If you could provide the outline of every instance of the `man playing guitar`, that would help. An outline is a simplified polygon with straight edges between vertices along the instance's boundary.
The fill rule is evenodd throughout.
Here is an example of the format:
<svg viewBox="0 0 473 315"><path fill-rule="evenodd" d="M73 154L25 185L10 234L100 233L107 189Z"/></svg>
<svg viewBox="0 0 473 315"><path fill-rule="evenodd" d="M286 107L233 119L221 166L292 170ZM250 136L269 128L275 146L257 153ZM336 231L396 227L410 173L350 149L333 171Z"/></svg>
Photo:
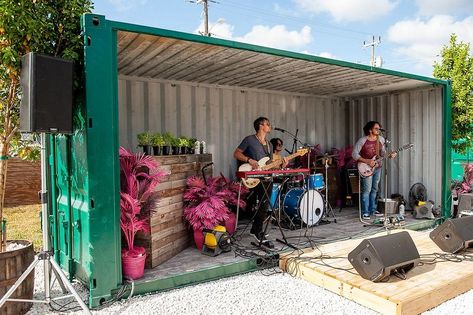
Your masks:
<svg viewBox="0 0 473 315"><path fill-rule="evenodd" d="M271 125L267 117L259 117L253 123L256 134L250 135L244 138L240 144L236 149L234 153L234 158L243 163L249 163L254 170L260 168L258 161L266 157L272 158L273 149L271 143L265 138L271 131ZM259 204L255 214L250 234L256 238L260 242L264 245L271 247L271 243L266 238L263 231L263 223L266 218L269 201L265 196L266 192L270 192L272 189L272 182L262 180L256 187L252 188L253 192L252 196L247 202L248 209L252 208L258 199L260 204ZM286 159L283 159L282 168L286 167L287 163Z"/></svg>
<svg viewBox="0 0 473 315"><path fill-rule="evenodd" d="M378 214L376 198L378 190L381 173L381 161L376 162L374 157L382 157L386 154L385 147L385 139L380 135L381 131L381 126L379 122L375 121L369 121L363 128L365 136L359 139L356 143L353 149L352 156L355 161L368 164L370 167L375 168L371 176L361 178L361 206L363 219L370 219L370 215ZM394 152L388 155L389 158L394 158L397 154Z"/></svg>

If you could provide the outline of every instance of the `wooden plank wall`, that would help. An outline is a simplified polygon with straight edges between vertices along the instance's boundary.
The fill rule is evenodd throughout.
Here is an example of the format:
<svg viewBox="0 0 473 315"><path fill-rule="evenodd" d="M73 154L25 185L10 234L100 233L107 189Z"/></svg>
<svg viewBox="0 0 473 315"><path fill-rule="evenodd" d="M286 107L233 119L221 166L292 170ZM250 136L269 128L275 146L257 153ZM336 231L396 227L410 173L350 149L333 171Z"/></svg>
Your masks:
<svg viewBox="0 0 473 315"><path fill-rule="evenodd" d="M5 206L16 206L21 205L36 204L40 203L38 193L41 189L41 175L40 162L31 162L23 160L19 158L12 158L8 160L7 181L6 187L5 202Z"/></svg>
<svg viewBox="0 0 473 315"><path fill-rule="evenodd" d="M212 161L212 155L208 154L196 154L194 155L154 156L160 165L159 169L167 172L168 174L157 187L155 193L159 194L159 201L153 213L150 218L151 234L147 235L141 233L137 233L136 244L145 247L147 253L146 264L146 268L153 268L176 255L188 247L192 240L192 231L188 228L186 223L183 219L183 194L185 190L187 178L194 175L201 176L201 170L203 166ZM206 176L212 176L212 167L206 168Z"/></svg>
<svg viewBox="0 0 473 315"><path fill-rule="evenodd" d="M442 133L442 89L438 88L426 88L377 96L353 98L349 99L349 139L352 144L363 135L363 125L370 120L378 120L386 130L391 141L391 148L395 149L407 143L411 143L415 145L413 150L401 152L398 158L389 162L389 169L388 194L395 193L401 193L407 200L410 187L417 182L423 183L427 189L428 199L434 200L437 206L441 203L442 168L442 144L443 140ZM384 185L380 186L384 193Z"/></svg>

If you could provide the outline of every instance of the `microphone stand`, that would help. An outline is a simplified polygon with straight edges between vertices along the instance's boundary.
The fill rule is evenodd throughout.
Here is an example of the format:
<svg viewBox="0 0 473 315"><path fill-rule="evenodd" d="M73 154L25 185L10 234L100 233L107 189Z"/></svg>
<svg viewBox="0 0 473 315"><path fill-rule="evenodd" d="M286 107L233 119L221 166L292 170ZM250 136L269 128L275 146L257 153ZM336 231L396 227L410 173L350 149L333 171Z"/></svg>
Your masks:
<svg viewBox="0 0 473 315"><path fill-rule="evenodd" d="M388 221L389 223L387 211L388 191L388 177L389 179L388 173L388 169L387 165L388 163L388 159L385 159L385 162L383 166L384 170L384 218L384 222L383 224L386 229L388 228ZM385 147L385 154L389 154L388 151L390 140L388 140L388 131L386 130L384 131Z"/></svg>

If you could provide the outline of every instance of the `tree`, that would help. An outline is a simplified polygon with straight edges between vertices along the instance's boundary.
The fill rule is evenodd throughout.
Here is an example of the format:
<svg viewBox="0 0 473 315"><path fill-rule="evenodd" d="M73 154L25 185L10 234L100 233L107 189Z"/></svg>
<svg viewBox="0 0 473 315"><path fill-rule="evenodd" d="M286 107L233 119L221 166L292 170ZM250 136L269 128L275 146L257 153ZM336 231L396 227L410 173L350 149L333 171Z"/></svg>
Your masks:
<svg viewBox="0 0 473 315"><path fill-rule="evenodd" d="M83 41L80 35L80 17L83 13L90 12L92 5L90 0L0 0L0 223L3 219L3 212L7 163L10 152L10 146L13 139L19 136L17 132L19 121L19 108L21 93L20 86L21 56L29 52L33 52L60 57L71 60L76 61L76 94L81 77L81 65L83 50Z"/></svg>
<svg viewBox="0 0 473 315"><path fill-rule="evenodd" d="M453 149L463 154L467 151L473 149L473 58L470 52L470 45L461 41L457 44L457 36L453 33L450 38L450 42L448 46L444 46L441 51L442 63L435 63L433 75L437 78L451 80L452 84L452 133Z"/></svg>

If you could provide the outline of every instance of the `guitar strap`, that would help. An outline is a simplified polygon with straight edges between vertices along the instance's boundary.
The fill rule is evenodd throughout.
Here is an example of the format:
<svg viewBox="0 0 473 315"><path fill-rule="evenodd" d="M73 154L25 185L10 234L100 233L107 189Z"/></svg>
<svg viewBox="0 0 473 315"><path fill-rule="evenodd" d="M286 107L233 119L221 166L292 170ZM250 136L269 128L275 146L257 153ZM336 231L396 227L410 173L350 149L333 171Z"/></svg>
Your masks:
<svg viewBox="0 0 473 315"><path fill-rule="evenodd" d="M380 158L380 143L379 136L378 134L375 147L376 153L376 158Z"/></svg>

